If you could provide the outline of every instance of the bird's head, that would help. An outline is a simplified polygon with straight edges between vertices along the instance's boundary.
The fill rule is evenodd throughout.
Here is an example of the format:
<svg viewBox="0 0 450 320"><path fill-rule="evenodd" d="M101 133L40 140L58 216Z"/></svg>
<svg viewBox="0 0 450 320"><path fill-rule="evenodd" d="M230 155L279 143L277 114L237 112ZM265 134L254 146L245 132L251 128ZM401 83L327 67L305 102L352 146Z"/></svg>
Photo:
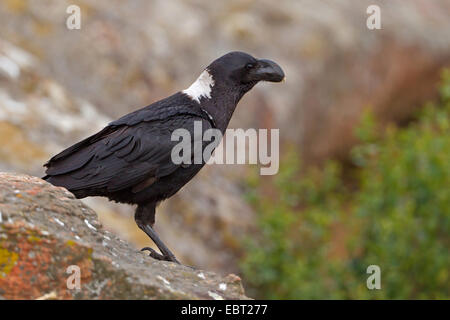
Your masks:
<svg viewBox="0 0 450 320"><path fill-rule="evenodd" d="M187 89L182 91L198 102L202 99L209 99L214 91L224 93L235 94L236 104L242 96L260 81L281 82L285 76L283 71L279 65L271 60L261 59L257 59L247 53L237 51L228 53L212 62L203 72L197 80Z"/></svg>
<svg viewBox="0 0 450 320"><path fill-rule="evenodd" d="M231 52L217 59L208 66L207 69L211 74L215 81L222 81L234 86L245 86L251 83L255 84L260 81L281 82L284 78L284 73L280 66L271 60L261 59L257 59L247 53L235 51L236 52Z"/></svg>

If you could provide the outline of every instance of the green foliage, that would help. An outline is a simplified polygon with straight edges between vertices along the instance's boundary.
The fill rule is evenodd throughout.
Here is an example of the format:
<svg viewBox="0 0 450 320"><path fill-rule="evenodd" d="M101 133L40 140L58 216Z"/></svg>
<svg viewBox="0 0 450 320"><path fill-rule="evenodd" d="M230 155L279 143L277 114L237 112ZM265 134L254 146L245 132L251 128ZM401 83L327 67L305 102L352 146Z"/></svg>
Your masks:
<svg viewBox="0 0 450 320"><path fill-rule="evenodd" d="M245 241L246 254L242 262L242 270L252 295L257 298L280 299L420 299L427 298L449 299L449 295L450 168L450 71L444 71L441 89L441 100L439 105L426 105L418 120L406 128L400 129L390 126L383 135L376 132L376 121L368 114L364 116L361 126L356 133L363 143L353 149L352 156L355 166L356 186L347 182L338 163L330 162L320 169L311 169L302 173L297 154L292 152L285 158L275 182L279 201L269 200L255 192L248 197L260 214L260 239ZM366 270L369 265L378 265L381 269L381 290L367 290L366 283L368 276ZM254 178L253 185L259 184Z"/></svg>

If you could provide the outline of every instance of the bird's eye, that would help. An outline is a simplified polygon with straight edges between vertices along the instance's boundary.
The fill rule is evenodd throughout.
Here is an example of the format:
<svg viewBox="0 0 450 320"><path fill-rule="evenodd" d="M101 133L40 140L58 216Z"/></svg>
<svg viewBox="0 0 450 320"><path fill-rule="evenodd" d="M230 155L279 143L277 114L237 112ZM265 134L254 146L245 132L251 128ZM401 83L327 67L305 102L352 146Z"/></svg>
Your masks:
<svg viewBox="0 0 450 320"><path fill-rule="evenodd" d="M252 69L253 67L254 69L255 64L253 63L249 63L247 64L246 64L245 68L248 70Z"/></svg>

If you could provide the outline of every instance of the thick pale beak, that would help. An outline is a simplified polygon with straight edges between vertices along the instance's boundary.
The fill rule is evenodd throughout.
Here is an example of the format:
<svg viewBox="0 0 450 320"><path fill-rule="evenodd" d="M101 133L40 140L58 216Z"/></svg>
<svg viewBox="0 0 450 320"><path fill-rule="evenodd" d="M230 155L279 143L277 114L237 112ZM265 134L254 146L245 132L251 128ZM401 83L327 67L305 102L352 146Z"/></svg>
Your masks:
<svg viewBox="0 0 450 320"><path fill-rule="evenodd" d="M270 60L264 59L259 59L257 65L249 75L249 78L252 80L261 81L280 82L284 79L285 75L283 71L280 66L276 63Z"/></svg>

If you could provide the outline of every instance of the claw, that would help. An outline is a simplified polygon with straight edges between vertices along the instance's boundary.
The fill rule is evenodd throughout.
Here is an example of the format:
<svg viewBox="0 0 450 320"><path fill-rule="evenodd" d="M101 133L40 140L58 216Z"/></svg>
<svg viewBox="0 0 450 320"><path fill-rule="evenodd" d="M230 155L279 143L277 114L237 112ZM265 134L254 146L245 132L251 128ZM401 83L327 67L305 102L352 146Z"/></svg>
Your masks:
<svg viewBox="0 0 450 320"><path fill-rule="evenodd" d="M150 251L149 256L153 258L158 260L174 262L180 264L174 257L166 256L161 254L157 252L152 248L149 247L145 247L140 250L142 251Z"/></svg>
<svg viewBox="0 0 450 320"><path fill-rule="evenodd" d="M163 255L158 253L152 248L148 247L145 247L140 250L142 251L149 251L149 256L155 259L160 260L166 260L164 256Z"/></svg>

